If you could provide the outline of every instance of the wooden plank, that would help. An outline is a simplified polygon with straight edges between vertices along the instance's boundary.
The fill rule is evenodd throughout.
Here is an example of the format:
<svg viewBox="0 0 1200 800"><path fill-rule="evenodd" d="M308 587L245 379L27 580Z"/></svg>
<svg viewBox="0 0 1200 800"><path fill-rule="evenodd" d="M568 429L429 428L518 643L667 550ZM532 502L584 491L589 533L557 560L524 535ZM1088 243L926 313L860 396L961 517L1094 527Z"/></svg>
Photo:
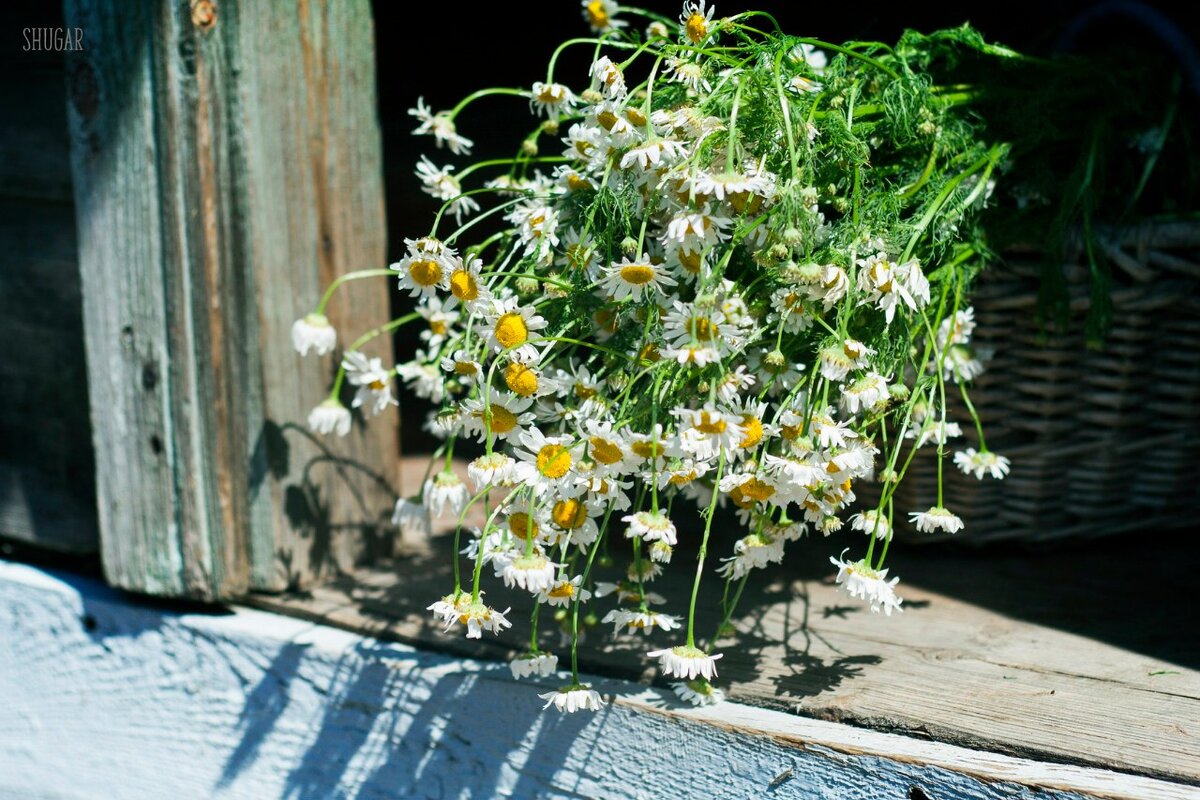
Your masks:
<svg viewBox="0 0 1200 800"><path fill-rule="evenodd" d="M0 640L0 796L81 798L237 797L356 798L631 798L662 797L1019 800L1187 800L1200 796L1197 788L1103 770L998 755L728 702L711 708L685 708L670 692L587 675L610 703L599 713L565 715L543 710L539 694L556 688L563 676L517 682L505 665L453 658L240 607L215 615L139 603L93 581L0 562L0 626L15 633Z"/></svg>
<svg viewBox="0 0 1200 800"><path fill-rule="evenodd" d="M351 566L391 546L384 526L396 462L395 417L384 417L344 442L317 441L303 429L303 420L330 378L330 360L301 360L291 350L287 327L319 297L319 287L342 272L384 262L379 142L374 109L372 32L369 3L304 2L285 12L260 3L222 2L212 25L185 3L124 4L73 0L67 3L67 25L84 28L89 47L69 63L70 122L104 565L113 584L136 591L208 599L238 596L251 587L268 590L305 585L322 574ZM367 326L387 319L386 294L377 288L351 294L357 324ZM342 304L333 317L343 322L350 306Z"/></svg>
<svg viewBox="0 0 1200 800"><path fill-rule="evenodd" d="M737 623L741 637L722 642L721 687L740 702L978 749L1109 769L1200 785L1200 638L1187 612L1163 607L1160 585L1187 585L1188 572L1200 549L1186 537L1159 536L1159 544L1176 556L1156 563L1153 587L1127 569L1136 559L1126 542L1046 554L992 552L985 555L924 548L915 553L898 545L893 561L906 611L890 618L872 614L837 590L829 579L828 554L844 545L831 540L807 540L790 546L787 566L769 571L748 585ZM442 635L424 607L451 588L449 537L444 533L394 565L359 572L303 596L253 597L253 604L373 635L482 658L507 658L528 641L528 600L488 579L489 601L512 607L513 629L479 642ZM586 640L580 659L589 669L646 681L657 678L644 652L674 642L670 636L622 637L613 642L606 628ZM677 608L685 607L688 579L672 569L653 586ZM700 631L715 625L720 582L712 575L701 597ZM613 603L600 601L596 611L602 615Z"/></svg>

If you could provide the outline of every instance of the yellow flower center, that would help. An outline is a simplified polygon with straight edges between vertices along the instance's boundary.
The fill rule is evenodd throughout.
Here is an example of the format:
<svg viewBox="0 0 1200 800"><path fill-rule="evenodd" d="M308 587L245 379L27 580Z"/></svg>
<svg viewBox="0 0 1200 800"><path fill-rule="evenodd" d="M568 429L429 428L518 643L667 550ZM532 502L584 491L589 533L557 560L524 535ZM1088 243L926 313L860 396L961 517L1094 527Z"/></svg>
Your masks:
<svg viewBox="0 0 1200 800"><path fill-rule="evenodd" d="M548 478L555 479L563 477L570 469L572 462L571 453L564 447L557 444L547 444L540 449L536 457L536 465L539 473Z"/></svg>
<svg viewBox="0 0 1200 800"><path fill-rule="evenodd" d="M682 486L691 482L697 478L697 473L694 469L686 473L676 473L671 475L668 479L669 483L676 486Z"/></svg>
<svg viewBox="0 0 1200 800"><path fill-rule="evenodd" d="M734 503L742 508L749 508L757 501L765 501L771 497L775 491L773 487L755 478L751 479L730 491L730 496Z"/></svg>
<svg viewBox="0 0 1200 800"><path fill-rule="evenodd" d="M598 390L581 383L576 383L574 386L574 393L577 398L582 401L585 401L594 397L598 394Z"/></svg>
<svg viewBox="0 0 1200 800"><path fill-rule="evenodd" d="M521 313L511 312L501 316L495 324L494 330L497 341L505 348L511 348L525 343L528 338L528 328Z"/></svg>
<svg viewBox="0 0 1200 800"><path fill-rule="evenodd" d="M744 439L740 442L739 446L744 449L752 448L758 445L764 437L764 430L761 420L752 415L744 415L742 418L742 424L746 434Z"/></svg>
<svg viewBox="0 0 1200 800"><path fill-rule="evenodd" d="M848 358L856 360L862 356L863 352L863 347L860 343L854 342L848 342L843 346L843 351Z"/></svg>
<svg viewBox="0 0 1200 800"><path fill-rule="evenodd" d="M618 117L610 111L606 109L597 114L596 121L606 130L610 131L618 121Z"/></svg>
<svg viewBox="0 0 1200 800"><path fill-rule="evenodd" d="M593 184L586 179L576 174L572 173L567 176L567 186L570 191L574 191L589 190L593 188ZM579 248L574 246L568 250Z"/></svg>
<svg viewBox="0 0 1200 800"><path fill-rule="evenodd" d="M660 360L661 358L657 345L653 343L647 343L639 352L638 358L642 361L656 362Z"/></svg>
<svg viewBox="0 0 1200 800"><path fill-rule="evenodd" d="M719 331L718 325L705 317L693 317L690 321L689 326L689 330L693 337L700 341L711 341L715 339Z"/></svg>
<svg viewBox="0 0 1200 800"><path fill-rule="evenodd" d="M706 411L701 411L698 424L693 425L695 429L705 434L716 435L723 433L727 427L727 423L719 416L714 420L712 416Z"/></svg>
<svg viewBox="0 0 1200 800"><path fill-rule="evenodd" d="M557 502L552 509L551 518L557 526L565 530L573 530L582 526L588 520L587 507L577 499L568 499Z"/></svg>
<svg viewBox="0 0 1200 800"><path fill-rule="evenodd" d="M617 316L614 309L601 309L595 313L594 320L598 328L609 333L615 332L617 327Z"/></svg>
<svg viewBox="0 0 1200 800"><path fill-rule="evenodd" d="M762 197L747 191L741 191L728 194L727 197L730 204L739 214L749 211L751 214L756 213L760 210L764 201Z"/></svg>
<svg viewBox="0 0 1200 800"><path fill-rule="evenodd" d="M464 376L475 375L478 371L474 363L469 361L455 361L453 368L455 373Z"/></svg>
<svg viewBox="0 0 1200 800"><path fill-rule="evenodd" d="M518 424L518 419L512 412L502 406L495 404L490 404L489 409L491 419L490 428L493 433L502 434L507 434L516 428Z"/></svg>
<svg viewBox="0 0 1200 800"><path fill-rule="evenodd" d="M614 444L609 441L597 436L593 437L589 440L589 451L592 458L596 461L606 465L610 465L621 460L623 454L619 446Z"/></svg>
<svg viewBox="0 0 1200 800"><path fill-rule="evenodd" d="M538 388L538 375L524 364L513 362L504 369L504 379L509 389L520 396L527 397L536 393Z"/></svg>
<svg viewBox="0 0 1200 800"><path fill-rule="evenodd" d="M689 39L694 43L699 43L706 38L708 31L708 25L706 17L698 13L692 13L687 20L685 24L685 32Z"/></svg>
<svg viewBox="0 0 1200 800"><path fill-rule="evenodd" d="M436 319L428 321L430 330L434 335L441 336L445 335L448 329L448 326L445 320Z"/></svg>
<svg viewBox="0 0 1200 800"><path fill-rule="evenodd" d="M655 458L661 456L663 449L662 443L646 441L639 441L631 444L631 450L643 459Z"/></svg>
<svg viewBox="0 0 1200 800"><path fill-rule="evenodd" d="M442 278L442 267L438 262L428 259L418 259L410 262L409 271L411 278L417 285L425 287L436 285Z"/></svg>
<svg viewBox="0 0 1200 800"><path fill-rule="evenodd" d="M386 382L377 379L369 384L369 388L376 391L381 391L386 388Z"/></svg>
<svg viewBox="0 0 1200 800"><path fill-rule="evenodd" d="M602 0L591 0L585 7L585 11L588 17L589 22L594 29L603 30L608 28L610 24L609 16Z"/></svg>
<svg viewBox="0 0 1200 800"><path fill-rule="evenodd" d="M469 271L460 269L453 272L450 278L450 288L453 295L461 301L468 302L476 300L479 296L479 289L475 277Z"/></svg>
<svg viewBox="0 0 1200 800"><path fill-rule="evenodd" d="M656 274L652 266L646 265L628 265L620 268L619 274L622 280L631 285L639 286L648 284L655 278Z"/></svg>
<svg viewBox="0 0 1200 800"><path fill-rule="evenodd" d="M548 84L543 86L537 97L540 102L547 104L557 104L563 101L563 96L560 92L558 87L554 84Z"/></svg>
<svg viewBox="0 0 1200 800"><path fill-rule="evenodd" d="M678 261L685 271L693 275L699 275L702 263L702 257L700 252L694 252L680 250L678 254Z"/></svg>
<svg viewBox="0 0 1200 800"><path fill-rule="evenodd" d="M536 537L539 532L539 528L529 515L523 512L516 512L509 515L508 520L508 526L513 535L523 540L527 540L531 536Z"/></svg>
<svg viewBox="0 0 1200 800"><path fill-rule="evenodd" d="M631 107L625 110L625 116L630 122L639 127L644 127L647 123L647 118L636 108Z"/></svg>
<svg viewBox="0 0 1200 800"><path fill-rule="evenodd" d="M565 581L556 585L548 592L548 596L560 599L573 597L575 593L575 589L574 584L569 581Z"/></svg>
<svg viewBox="0 0 1200 800"><path fill-rule="evenodd" d="M781 435L786 439L790 441L794 440L799 437L801 430L801 426L798 425L794 426L781 425Z"/></svg>

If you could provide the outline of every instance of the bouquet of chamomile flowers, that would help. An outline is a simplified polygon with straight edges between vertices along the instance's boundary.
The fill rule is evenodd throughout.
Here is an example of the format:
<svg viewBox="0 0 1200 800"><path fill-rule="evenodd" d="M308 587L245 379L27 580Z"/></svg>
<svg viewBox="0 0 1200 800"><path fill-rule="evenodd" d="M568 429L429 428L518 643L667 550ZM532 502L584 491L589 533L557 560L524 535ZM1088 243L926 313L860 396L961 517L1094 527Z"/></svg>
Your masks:
<svg viewBox="0 0 1200 800"><path fill-rule="evenodd" d="M716 702L719 653L696 633L696 600L703 584L722 596L724 630L753 571L783 560L789 543L808 535L849 537L831 559L839 586L876 612L899 612L903 603L885 563L896 524L953 535L963 524L949 507L896 508L893 498L918 448L937 448L939 475L952 438L973 421L977 447L955 451L952 464L975 477L1004 478L1009 462L987 448L968 388L983 366L970 344L974 321L968 293L985 251L977 221L1006 157L1006 147L985 141L962 87L936 85L925 70L944 47L989 47L967 28L931 38L910 34L897 46L855 43L842 46L782 34L766 13L720 17L703 1L686 3L679 21L620 7L612 0L585 0L582 12L596 35L567 41L551 57L545 80L529 87L479 90L450 111L433 112L421 100L410 112L437 147L459 158L473 149L454 121L465 106L492 95L511 95L532 114L531 131L512 157L457 167L423 157L416 170L425 191L444 202L429 231L406 240L407 255L389 269L350 274L331 286L320 306L293 327L296 349L323 355L337 348L337 336L322 313L329 296L343 280L389 274L418 303L415 311L359 338L344 351L331 394L309 417L315 431L345 435L352 422L342 391L368 416L394 405L393 380L438 406L427 427L443 440L420 494L397 503L396 524L429 532L433 516L456 519L454 582L428 609L445 628L475 638L510 627L504 606L483 598L488 580L536 598L530 649L511 663L514 677L554 675L559 658L539 647L537 612L544 605L565 613L571 644L571 679L542 698L562 711L601 708L601 695L579 680L576 652L582 606L603 601L617 634L666 630L677 644L648 653L684 700ZM409 324L422 325L423 350L396 368L361 350L373 338ZM666 569L695 573L689 609L665 609L650 583ZM596 583L592 566L610 536L630 541L631 554L624 580ZM593 50L588 75L559 75L555 63L567 47ZM464 484L450 468L455 441L482 443ZM739 530L711 537L720 507L734 509ZM971 419L948 419L947 393L960 396ZM477 504L487 513L481 529L464 530L464 515ZM484 238L471 232L484 219L507 223ZM855 506L862 485L872 485L868 506ZM697 558L675 558L683 537Z"/></svg>

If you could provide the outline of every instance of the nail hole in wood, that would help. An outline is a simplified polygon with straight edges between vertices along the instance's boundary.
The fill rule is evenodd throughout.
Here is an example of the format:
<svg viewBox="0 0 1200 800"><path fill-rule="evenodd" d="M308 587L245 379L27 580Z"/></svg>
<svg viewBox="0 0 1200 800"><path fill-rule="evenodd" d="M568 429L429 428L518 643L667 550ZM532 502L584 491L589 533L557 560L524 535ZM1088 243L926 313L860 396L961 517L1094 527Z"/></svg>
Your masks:
<svg viewBox="0 0 1200 800"><path fill-rule="evenodd" d="M150 438L150 445L152 452L156 455L160 455L163 451L163 443L161 438L157 435L152 435Z"/></svg>
<svg viewBox="0 0 1200 800"><path fill-rule="evenodd" d="M152 362L148 362L144 364L141 377L142 387L147 391L152 391L157 386L158 380L158 374L156 365Z"/></svg>

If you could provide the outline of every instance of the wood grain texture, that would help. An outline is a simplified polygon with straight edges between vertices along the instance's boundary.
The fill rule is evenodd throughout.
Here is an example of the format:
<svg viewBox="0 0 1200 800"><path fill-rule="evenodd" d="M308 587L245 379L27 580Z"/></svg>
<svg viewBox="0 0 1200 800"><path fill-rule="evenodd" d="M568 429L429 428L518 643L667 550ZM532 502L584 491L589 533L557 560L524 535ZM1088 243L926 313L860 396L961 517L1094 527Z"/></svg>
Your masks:
<svg viewBox="0 0 1200 800"><path fill-rule="evenodd" d="M302 426L332 376L330 359L301 360L291 349L288 327L315 304L322 286L339 273L384 262L379 140L374 108L373 37L369 5L366 1L302 3L283 12L269 4L221 2L215 26L196 27L187 3L162 1L130 7L109 1L69 0L67 24L84 28L90 47L69 63L69 107L104 565L111 582L120 587L156 594L211 599L298 586L391 549L386 517L396 462L395 418L385 416L344 442L317 441ZM361 326L380 323L387 317L386 294L378 287L358 287L341 298Z"/></svg>
<svg viewBox="0 0 1200 800"><path fill-rule="evenodd" d="M1193 787L1106 771L996 755L731 703L708 709L683 708L670 693L613 680L593 679L599 692L618 698L598 713L566 715L542 711L538 693L554 689L560 679L515 683L504 665L447 657L244 608L206 614L141 605L91 581L0 562L0 626L14 633L0 643L0 796L74 798L265 798L387 800L398 798L704 798L1010 800L1186 800L1200 795Z"/></svg>
<svg viewBox="0 0 1200 800"><path fill-rule="evenodd" d="M1176 558L1160 565L1152 587L1129 569L1128 544L1053 554L951 552L897 547L892 559L906 611L890 618L873 614L832 586L828 555L851 543L808 539L790 546L786 566L761 573L748 586L737 618L738 638L718 641L722 688L740 702L988 751L1106 768L1200 785L1200 638L1188 613L1164 610L1156 585L1184 585L1198 548L1185 539L1160 541ZM444 532L388 568L364 570L303 596L253 597L253 604L369 634L476 657L507 658L528 642L530 602L485 576L489 602L501 608L511 605L514 626L503 635L475 642L441 633L424 607L451 589L449 535ZM644 652L678 642L669 635L611 637L608 627L587 636L580 658L589 670L647 681L657 676ZM676 609L685 608L691 577L670 570L652 586ZM700 600L698 634L711 631L716 622L721 582L710 574ZM544 646L562 646L552 629L543 635ZM601 599L594 610L601 617L614 602ZM678 559L689 560L685 535ZM730 539L717 531L716 548Z"/></svg>

